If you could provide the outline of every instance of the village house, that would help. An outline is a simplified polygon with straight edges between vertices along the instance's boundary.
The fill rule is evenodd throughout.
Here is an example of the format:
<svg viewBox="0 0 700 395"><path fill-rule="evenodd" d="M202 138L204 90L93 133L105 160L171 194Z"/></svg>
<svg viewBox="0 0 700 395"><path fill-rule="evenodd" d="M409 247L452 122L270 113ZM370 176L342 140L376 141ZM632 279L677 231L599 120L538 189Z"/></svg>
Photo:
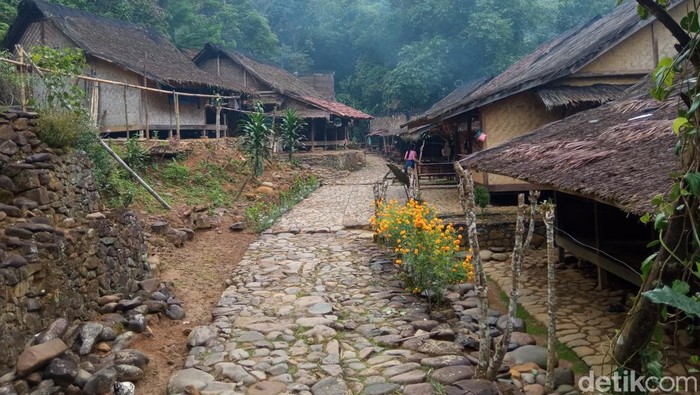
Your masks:
<svg viewBox="0 0 700 395"><path fill-rule="evenodd" d="M375 152L381 152L390 158L401 155L401 140L398 136L402 133L401 125L407 121L406 115L402 114L396 114L376 118L371 120L369 132L367 136L367 146L370 151Z"/></svg>
<svg viewBox="0 0 700 395"><path fill-rule="evenodd" d="M427 112L411 120L404 126L409 134L429 133L433 141L437 140L450 149L451 157L432 152L426 159L447 161L461 158L481 150L498 146L547 124L618 98L624 90L654 69L660 58L675 55L674 40L664 27L652 18L643 21L638 15L635 2L626 2L606 16L593 19L553 38L488 82L471 84L459 89L444 99ZM492 192L510 192L528 189L534 187L514 178L498 174L474 173L475 182L486 186ZM688 11L686 1L674 1L670 7L670 14L678 19Z"/></svg>
<svg viewBox="0 0 700 395"><path fill-rule="evenodd" d="M4 39L3 47L15 52L18 44L30 53L33 46L46 46L54 48L74 47L82 49L87 59L85 74L101 79L162 90L166 92L148 91L121 85L82 80L81 85L86 91L91 109L102 131L124 136L128 131L144 131L149 138L152 132L161 131L161 137L182 131L183 135L192 134L198 135L216 129L214 111L208 106L210 99L185 94L220 94L237 96L252 92L235 81L224 83L219 79L202 71L161 34L151 29L127 22L102 17L86 12L39 0L24 0L19 7L17 18ZM167 92L178 92L179 96Z"/></svg>
<svg viewBox="0 0 700 395"><path fill-rule="evenodd" d="M317 147L324 148L345 146L350 139L349 130L355 121L370 120L371 116L341 103L323 98L323 96L329 97L330 92L327 88L321 95L310 86L294 75L276 66L254 59L247 55L209 43L194 57L194 62L204 71L228 83L241 83L244 88L257 92L256 100L261 100L266 112L279 117L284 109L295 109L308 125L305 144L311 148ZM228 114L230 124L241 118L243 114L233 111Z"/></svg>
<svg viewBox="0 0 700 395"><path fill-rule="evenodd" d="M556 243L559 247L562 261L564 250L597 265L600 285L605 286L607 271L636 285L641 283L640 264L652 251L644 246L656 236L652 226L643 224L639 217L653 210L651 202L654 196L665 193L672 184L669 174L679 171L679 161L674 152L676 138L672 130L678 104L672 100L661 103L649 97L649 83L642 83L634 87L626 98L566 118L549 124L523 136L516 137L496 147L473 154L460 162L464 167L475 171L539 185L552 190L556 209Z"/></svg>

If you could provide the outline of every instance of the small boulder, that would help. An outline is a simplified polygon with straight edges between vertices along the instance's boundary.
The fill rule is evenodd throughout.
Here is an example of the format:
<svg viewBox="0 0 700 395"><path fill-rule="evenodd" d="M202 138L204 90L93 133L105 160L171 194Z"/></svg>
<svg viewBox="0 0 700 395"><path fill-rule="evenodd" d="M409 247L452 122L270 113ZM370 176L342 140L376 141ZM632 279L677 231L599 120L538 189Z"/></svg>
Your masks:
<svg viewBox="0 0 700 395"><path fill-rule="evenodd" d="M17 375L21 377L26 375L39 369L51 360L59 356L67 350L68 350L68 346L61 339L55 338L44 343L32 346L24 350L19 356L16 365Z"/></svg>

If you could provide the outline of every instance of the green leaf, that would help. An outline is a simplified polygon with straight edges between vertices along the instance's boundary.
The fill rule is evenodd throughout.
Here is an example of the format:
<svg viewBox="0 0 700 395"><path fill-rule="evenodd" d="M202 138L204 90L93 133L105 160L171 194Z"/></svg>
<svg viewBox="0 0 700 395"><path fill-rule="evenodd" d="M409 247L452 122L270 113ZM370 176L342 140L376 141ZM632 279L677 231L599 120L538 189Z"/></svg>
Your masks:
<svg viewBox="0 0 700 395"><path fill-rule="evenodd" d="M699 361L700 363L700 356L696 355L692 355L690 358L690 362L693 364L698 364Z"/></svg>
<svg viewBox="0 0 700 395"><path fill-rule="evenodd" d="M662 204L664 199L663 196L664 195L658 194L654 196L651 201L652 205L657 206L657 207Z"/></svg>
<svg viewBox="0 0 700 395"><path fill-rule="evenodd" d="M652 264L655 260L658 254L658 252L656 252L647 257L642 263L641 265L642 275L642 279L646 279L648 276L652 266Z"/></svg>
<svg viewBox="0 0 700 395"><path fill-rule="evenodd" d="M649 16L649 10L644 7L640 5L637 5L637 12L641 19L647 19Z"/></svg>
<svg viewBox="0 0 700 395"><path fill-rule="evenodd" d="M651 217L649 213L645 213L641 218L640 216L640 222L644 223L642 224L646 224L650 221Z"/></svg>
<svg viewBox="0 0 700 395"><path fill-rule="evenodd" d="M661 242L657 239L652 241L645 246L648 248L652 248L658 246L660 243Z"/></svg>
<svg viewBox="0 0 700 395"><path fill-rule="evenodd" d="M681 310L687 314L700 317L700 302L697 301L675 291L671 288L665 285L663 288L659 288L649 291L643 293L643 296L655 303L671 306Z"/></svg>
<svg viewBox="0 0 700 395"><path fill-rule="evenodd" d="M680 24L683 29L691 33L696 33L700 31L700 24L698 21L698 15L695 11L690 11L687 15L681 19Z"/></svg>
<svg viewBox="0 0 700 395"><path fill-rule="evenodd" d="M688 120L687 118L679 117L674 120L673 125L673 130L677 137L678 136L680 135L680 129L683 127L688 125Z"/></svg>
<svg viewBox="0 0 700 395"><path fill-rule="evenodd" d="M654 221L654 229L657 231L661 231L659 230L665 229L668 223L667 217L665 213L661 213L656 216L656 217Z"/></svg>
<svg viewBox="0 0 700 395"><path fill-rule="evenodd" d="M697 196L700 195L700 173L696 172L689 172L684 176L684 180L692 194Z"/></svg>
<svg viewBox="0 0 700 395"><path fill-rule="evenodd" d="M684 281L680 280L674 280L673 284L672 285L672 289L676 292L683 295L687 295L690 291L690 287L688 283Z"/></svg>

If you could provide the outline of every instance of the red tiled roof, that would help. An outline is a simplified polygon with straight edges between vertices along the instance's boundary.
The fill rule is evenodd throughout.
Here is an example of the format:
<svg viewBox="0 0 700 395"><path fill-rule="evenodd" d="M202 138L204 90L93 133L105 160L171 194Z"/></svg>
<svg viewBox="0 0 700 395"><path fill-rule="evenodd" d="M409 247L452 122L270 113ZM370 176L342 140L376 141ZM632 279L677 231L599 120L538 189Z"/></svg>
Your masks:
<svg viewBox="0 0 700 395"><path fill-rule="evenodd" d="M310 96L299 96L299 99L320 108L339 116L354 119L372 119L373 117L358 110L339 102L330 101L319 98Z"/></svg>

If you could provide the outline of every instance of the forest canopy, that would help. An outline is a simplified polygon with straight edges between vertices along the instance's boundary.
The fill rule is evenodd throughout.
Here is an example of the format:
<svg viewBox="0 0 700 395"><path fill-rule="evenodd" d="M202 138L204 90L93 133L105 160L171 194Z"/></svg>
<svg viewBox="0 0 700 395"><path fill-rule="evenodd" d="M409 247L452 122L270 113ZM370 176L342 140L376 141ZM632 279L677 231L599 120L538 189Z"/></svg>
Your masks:
<svg viewBox="0 0 700 395"><path fill-rule="evenodd" d="M549 38L597 15L606 13L614 7L615 0L511 0L506 2L485 0L204 0L195 2L190 0L50 0L56 3L151 27L168 36L177 47L183 49L200 49L204 43L211 42L242 51L271 62L292 72L335 71L337 99L376 116L396 112L417 112L427 108L461 84L479 78L496 74ZM19 0L0 0L0 35L4 35L14 19Z"/></svg>

